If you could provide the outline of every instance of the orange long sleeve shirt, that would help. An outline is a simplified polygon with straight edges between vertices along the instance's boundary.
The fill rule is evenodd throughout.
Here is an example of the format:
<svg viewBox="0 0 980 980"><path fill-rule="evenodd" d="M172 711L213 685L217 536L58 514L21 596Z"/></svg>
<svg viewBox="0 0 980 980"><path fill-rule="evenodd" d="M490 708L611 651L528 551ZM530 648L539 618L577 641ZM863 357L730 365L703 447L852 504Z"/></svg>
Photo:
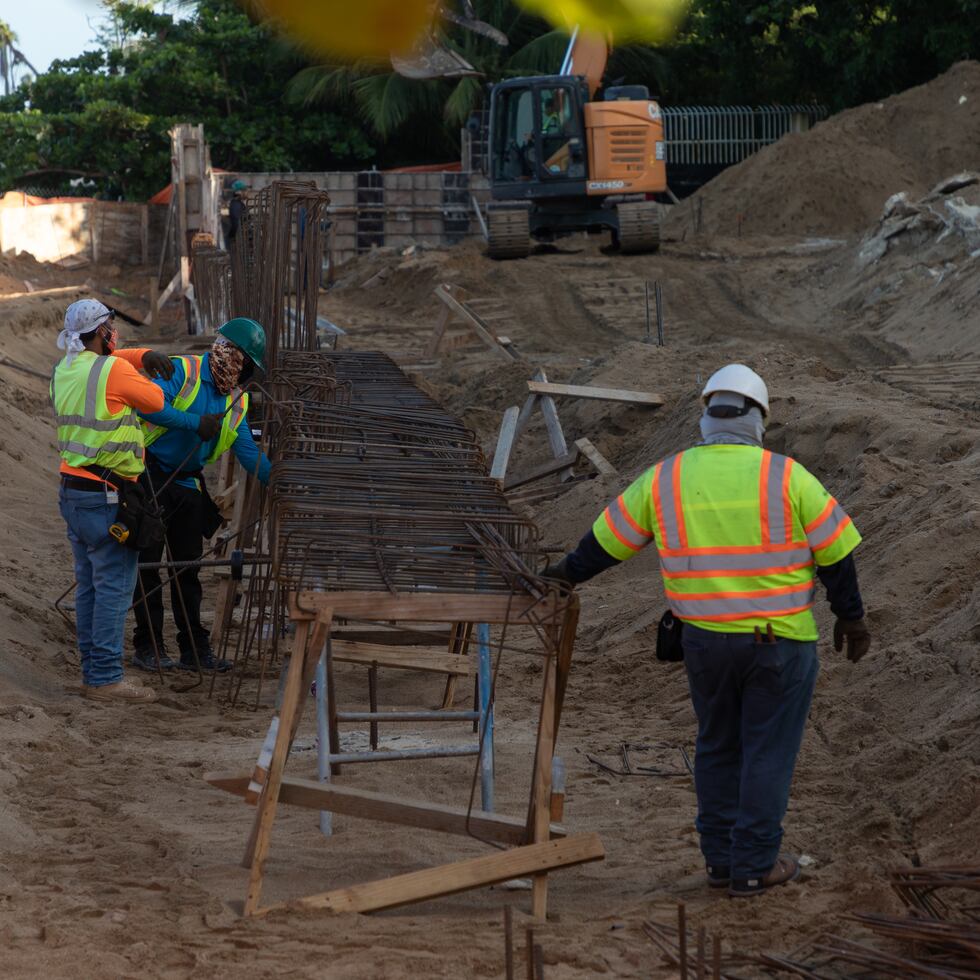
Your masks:
<svg viewBox="0 0 980 980"><path fill-rule="evenodd" d="M106 402L109 411L115 414L130 406L141 412L157 412L164 408L165 400L161 388L139 372L144 355L150 348L117 349L112 355L115 359L106 382ZM99 478L85 470L70 466L62 460L59 473L101 482Z"/></svg>

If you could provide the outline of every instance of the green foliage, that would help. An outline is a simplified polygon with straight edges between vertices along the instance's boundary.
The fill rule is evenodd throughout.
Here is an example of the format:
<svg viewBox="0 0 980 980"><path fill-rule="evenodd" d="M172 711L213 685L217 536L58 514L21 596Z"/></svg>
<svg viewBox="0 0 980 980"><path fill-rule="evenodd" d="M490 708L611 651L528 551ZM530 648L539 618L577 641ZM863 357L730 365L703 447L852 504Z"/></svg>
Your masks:
<svg viewBox="0 0 980 980"><path fill-rule="evenodd" d="M792 0L694 0L687 24L666 54L670 64L671 102L761 103L819 101L838 109L878 99L932 79L958 60L980 56L980 0L812 0L808 4Z"/></svg>
<svg viewBox="0 0 980 980"><path fill-rule="evenodd" d="M458 132L473 110L483 105L487 86L503 79L528 75L555 74L559 69L570 39L565 32L551 30L548 24L509 0L473 0L476 17L506 33L510 43L504 48L482 35L447 22L439 39L473 66L479 75L454 79L408 80L393 72L389 64L324 65L303 69L290 83L289 96L302 105L320 105L357 114L387 145L382 147L382 162L390 165L448 157L458 152ZM651 47L629 46L613 51L607 74L659 87L666 76L667 64ZM397 136L395 148L388 142Z"/></svg>
<svg viewBox="0 0 980 980"><path fill-rule="evenodd" d="M93 51L59 63L7 99L0 99L0 191L9 188L26 172L53 170L102 175L101 194L143 200L169 181L169 128L176 122L204 123L215 167L255 171L301 169L321 170L359 166L374 156L362 126L335 113L305 109L283 101L287 81L305 64L301 56L250 20L232 0L199 0L181 20L142 5L120 2L112 4L113 35L125 39L122 46Z"/></svg>
<svg viewBox="0 0 980 980"><path fill-rule="evenodd" d="M56 169L66 192L68 175L95 174L102 195L145 199L169 180L169 129L176 121L203 122L216 167L247 170L314 170L397 165L451 159L458 151L458 131L472 109L484 103L487 84L510 77L557 72L568 38L510 0L473 0L476 16L503 31L510 39L507 47L446 21L440 39L475 67L479 76L414 82L394 73L388 64L308 65L308 59L251 20L233 0L186 0L179 20L149 4L107 0L112 22L102 34L102 48L59 63L0 102L0 191L16 185L22 174ZM690 14L675 41L659 48L629 46L613 50L605 78L648 85L664 102L740 104L820 101L836 109L879 98L931 79L959 59L980 57L980 0L691 0ZM458 11L460 0L442 0Z"/></svg>

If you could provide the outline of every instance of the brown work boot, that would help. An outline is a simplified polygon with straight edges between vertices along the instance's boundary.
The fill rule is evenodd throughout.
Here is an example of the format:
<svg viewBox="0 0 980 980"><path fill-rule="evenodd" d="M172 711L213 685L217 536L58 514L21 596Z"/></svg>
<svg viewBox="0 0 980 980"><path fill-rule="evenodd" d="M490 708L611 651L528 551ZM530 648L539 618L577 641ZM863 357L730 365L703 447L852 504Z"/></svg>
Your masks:
<svg viewBox="0 0 980 980"><path fill-rule="evenodd" d="M761 893L776 886L785 884L795 880L800 875L800 867L798 859L794 856L789 854L780 854L773 866L767 874L760 878L740 879L732 879L729 891L729 897L750 897Z"/></svg>
<svg viewBox="0 0 980 980"><path fill-rule="evenodd" d="M100 686L82 685L83 696L91 700L107 702L118 701L122 702L147 703L154 702L157 698L156 693L153 689L144 687L127 678L116 683Z"/></svg>

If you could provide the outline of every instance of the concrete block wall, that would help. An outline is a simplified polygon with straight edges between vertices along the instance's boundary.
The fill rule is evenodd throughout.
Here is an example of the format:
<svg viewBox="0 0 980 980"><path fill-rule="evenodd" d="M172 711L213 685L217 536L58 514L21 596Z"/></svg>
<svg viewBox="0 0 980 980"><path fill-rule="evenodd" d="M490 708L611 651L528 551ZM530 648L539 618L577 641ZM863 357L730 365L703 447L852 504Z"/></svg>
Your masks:
<svg viewBox="0 0 980 980"><path fill-rule="evenodd" d="M366 249L364 242L381 238L385 247L401 248L416 244L432 247L446 247L465 237L479 234L480 230L470 203L470 193L483 205L489 200L489 187L483 175L448 172L416 173L336 172L317 173L227 173L220 176L228 198L230 184L240 178L253 190L260 190L276 180L310 181L330 194L331 246L334 263L339 265Z"/></svg>

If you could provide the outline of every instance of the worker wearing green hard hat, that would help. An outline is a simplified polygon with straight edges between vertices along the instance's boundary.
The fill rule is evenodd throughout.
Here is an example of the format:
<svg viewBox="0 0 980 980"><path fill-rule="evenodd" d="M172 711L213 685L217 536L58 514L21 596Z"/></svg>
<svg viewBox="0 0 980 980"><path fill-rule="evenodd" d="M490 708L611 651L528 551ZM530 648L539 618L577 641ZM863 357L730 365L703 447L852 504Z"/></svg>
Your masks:
<svg viewBox="0 0 980 980"><path fill-rule="evenodd" d="M224 337L243 351L257 368L264 373L266 369L265 365L266 335L264 329L256 320L245 317L237 317L225 323L217 332Z"/></svg>
<svg viewBox="0 0 980 980"><path fill-rule="evenodd" d="M172 378L155 382L164 390L165 409L161 413L141 414L146 450L145 482L162 509L170 561L195 562L203 556L204 540L213 537L223 522L221 514L209 496L203 470L230 449L246 472L267 484L271 465L254 440L248 417L249 395L243 390L256 369L265 372L266 334L261 324L248 317L236 317L223 324L207 354L175 357ZM179 575L170 575L171 606L177 630L178 664L169 658L165 646L163 598L158 569L142 569L133 595L136 618L133 666L144 669L228 670L231 664L216 658L210 647L210 633L201 623L202 590L196 567L183 567ZM140 565L154 565L161 561L162 545L139 553ZM167 407L177 408L188 425L171 428L173 413L166 414Z"/></svg>

